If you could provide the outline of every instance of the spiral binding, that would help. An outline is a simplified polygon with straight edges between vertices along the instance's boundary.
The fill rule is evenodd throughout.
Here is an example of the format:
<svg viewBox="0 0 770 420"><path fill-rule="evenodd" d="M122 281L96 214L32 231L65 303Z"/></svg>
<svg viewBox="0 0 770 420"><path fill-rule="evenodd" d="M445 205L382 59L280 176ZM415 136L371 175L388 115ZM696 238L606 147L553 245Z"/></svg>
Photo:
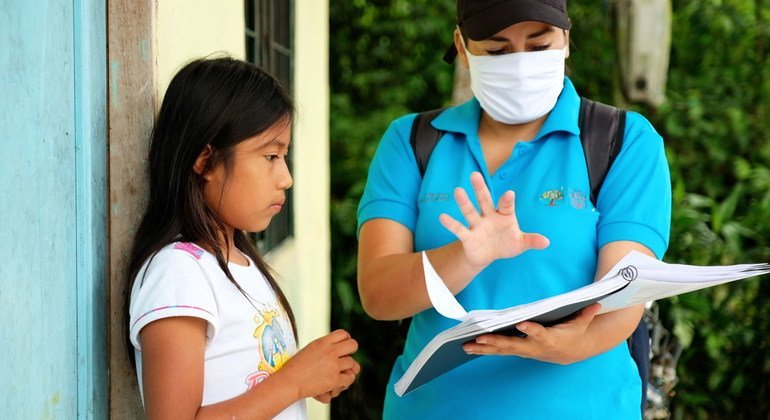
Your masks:
<svg viewBox="0 0 770 420"><path fill-rule="evenodd" d="M638 276L638 271L636 267L632 265L630 265L625 268L621 269L618 274L624 279L629 282L635 280Z"/></svg>

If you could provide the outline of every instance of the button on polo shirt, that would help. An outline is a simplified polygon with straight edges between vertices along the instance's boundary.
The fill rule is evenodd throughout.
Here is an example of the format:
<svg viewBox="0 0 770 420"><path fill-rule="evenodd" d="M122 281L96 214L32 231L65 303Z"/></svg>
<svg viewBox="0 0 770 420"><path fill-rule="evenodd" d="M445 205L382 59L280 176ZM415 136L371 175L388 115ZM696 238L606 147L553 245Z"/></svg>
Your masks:
<svg viewBox="0 0 770 420"><path fill-rule="evenodd" d="M626 240L642 243L661 258L668 245L671 198L670 179L662 139L641 115L628 112L623 146L604 182L595 207L591 204L588 175L577 124L580 100L570 80L565 78L563 92L534 140L517 142L509 158L491 175L487 169L477 134L480 114L479 104L475 99L442 112L431 124L445 133L433 151L422 180L408 139L415 114L396 119L384 134L372 162L358 213L359 226L377 217L393 220L413 231L415 251L437 248L457 239L439 224L439 214L446 213L466 224L453 198L454 187L464 187L476 205L469 174L479 170L489 187L495 204L508 189L516 193L516 213L522 230L546 235L552 244L544 251L529 251L515 258L494 261L456 296L467 310L504 308L537 300L578 288L594 280L598 249L611 241ZM414 315L403 354L397 359L386 391L385 418L450 418L460 413L472 413L471 417L506 418L514 407L519 418L639 418L640 377L624 343L607 352L579 363L563 366L515 357L483 356L444 375L404 398L395 396L392 387L421 350L437 333L457 324L430 309Z"/></svg>

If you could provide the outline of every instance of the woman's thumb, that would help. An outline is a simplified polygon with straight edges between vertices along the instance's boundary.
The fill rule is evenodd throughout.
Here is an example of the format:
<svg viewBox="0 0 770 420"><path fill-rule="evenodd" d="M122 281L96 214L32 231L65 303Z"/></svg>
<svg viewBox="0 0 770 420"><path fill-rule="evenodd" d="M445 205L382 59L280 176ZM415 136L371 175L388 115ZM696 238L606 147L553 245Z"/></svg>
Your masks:
<svg viewBox="0 0 770 420"><path fill-rule="evenodd" d="M525 233L523 236L523 247L525 250L530 249L541 250L546 248L550 245L550 241L544 236L539 234Z"/></svg>

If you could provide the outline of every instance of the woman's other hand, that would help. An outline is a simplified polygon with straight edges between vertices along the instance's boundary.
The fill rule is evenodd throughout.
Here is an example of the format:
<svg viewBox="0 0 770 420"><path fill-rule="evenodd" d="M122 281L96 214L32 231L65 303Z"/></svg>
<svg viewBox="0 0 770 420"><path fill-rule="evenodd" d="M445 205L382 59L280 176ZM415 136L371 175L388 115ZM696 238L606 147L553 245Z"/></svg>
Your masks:
<svg viewBox="0 0 770 420"><path fill-rule="evenodd" d="M480 355L513 355L548 362L560 364L570 364L584 359L591 356L590 346L586 346L588 328L601 307L598 303L585 308L573 318L565 322L548 327L534 322L523 322L516 325L517 329L526 334L526 337L511 337L502 335L488 334L477 337L475 341L463 345L463 349L469 354Z"/></svg>

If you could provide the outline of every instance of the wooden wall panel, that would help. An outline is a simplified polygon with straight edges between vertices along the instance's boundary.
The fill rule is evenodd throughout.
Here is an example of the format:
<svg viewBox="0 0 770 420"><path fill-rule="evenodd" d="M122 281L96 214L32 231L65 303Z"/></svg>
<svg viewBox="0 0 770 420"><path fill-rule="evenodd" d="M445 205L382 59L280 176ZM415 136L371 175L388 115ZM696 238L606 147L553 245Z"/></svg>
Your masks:
<svg viewBox="0 0 770 420"><path fill-rule="evenodd" d="M155 75L154 32L153 23L156 5L155 0L110 0L108 4L109 142L110 206L109 237L110 241L109 342L110 387L110 417L117 419L142 418L141 404L135 375L128 363L123 335L124 279L132 239L145 205L147 196L145 170L146 158L150 132L155 114Z"/></svg>

